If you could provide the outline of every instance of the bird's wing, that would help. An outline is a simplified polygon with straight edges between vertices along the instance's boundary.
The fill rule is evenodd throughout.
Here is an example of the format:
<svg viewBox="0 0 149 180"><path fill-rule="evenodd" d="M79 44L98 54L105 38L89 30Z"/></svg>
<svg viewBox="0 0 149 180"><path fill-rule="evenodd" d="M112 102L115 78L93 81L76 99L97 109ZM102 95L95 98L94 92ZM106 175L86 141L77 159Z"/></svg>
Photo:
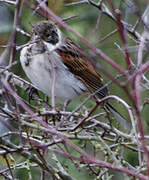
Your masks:
<svg viewBox="0 0 149 180"><path fill-rule="evenodd" d="M86 86L88 89L90 88L92 92L93 92L103 87L102 80L101 76L96 72L94 66L93 66L89 57L85 55L85 54L82 49L71 40L72 39L66 38L65 43L67 45L63 46L62 46L56 50L58 54L62 57L63 63L68 67L70 71L76 75ZM124 117L118 112L108 103L104 103L104 108L110 111L114 116L117 120L125 129L130 130L130 125ZM106 87L99 91L98 96L101 98L107 95L108 93L107 89Z"/></svg>
<svg viewBox="0 0 149 180"><path fill-rule="evenodd" d="M86 86L89 90L93 92L102 87L103 86L101 77L95 70L94 66L93 66L89 57L85 55L85 54L81 48L73 41L70 38L66 37L64 45L59 48L56 49L56 51L62 58L64 64L68 67L70 71L78 77ZM104 88L98 93L99 97L103 97L107 95L107 88Z"/></svg>

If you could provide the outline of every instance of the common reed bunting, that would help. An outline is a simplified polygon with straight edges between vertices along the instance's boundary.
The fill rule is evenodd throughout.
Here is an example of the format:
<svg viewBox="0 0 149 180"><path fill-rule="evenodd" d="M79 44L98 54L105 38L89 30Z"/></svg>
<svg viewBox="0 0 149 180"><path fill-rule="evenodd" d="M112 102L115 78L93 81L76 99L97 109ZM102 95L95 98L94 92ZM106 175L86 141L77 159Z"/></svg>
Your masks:
<svg viewBox="0 0 149 180"><path fill-rule="evenodd" d="M102 98L108 95L108 91L106 87L102 88L103 86L103 81L101 77L94 67L89 56L72 40L60 31L54 23L49 21L41 21L34 25L32 37L30 43L22 49L20 57L21 64L26 74L33 84L40 90L48 96L51 97L51 93L53 77L54 76L53 69L54 67L56 77L54 93L55 97L58 102L62 103L66 100L71 100L90 91L90 92L94 92L100 89L96 95L98 98ZM130 129L130 127L125 119L107 102L104 104L104 108L108 109L120 123L125 129ZM52 62L55 66L53 67Z"/></svg>

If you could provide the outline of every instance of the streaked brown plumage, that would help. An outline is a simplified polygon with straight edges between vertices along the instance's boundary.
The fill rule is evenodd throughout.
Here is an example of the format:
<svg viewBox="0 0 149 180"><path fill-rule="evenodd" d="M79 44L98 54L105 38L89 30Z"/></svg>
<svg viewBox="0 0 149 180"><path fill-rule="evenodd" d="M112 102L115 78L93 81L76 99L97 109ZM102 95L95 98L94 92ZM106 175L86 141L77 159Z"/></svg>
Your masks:
<svg viewBox="0 0 149 180"><path fill-rule="evenodd" d="M91 91L93 92L102 87L103 86L102 81L103 81L101 77L96 71L92 64L90 59L86 56L82 49L69 38L67 37L66 36L64 46L60 46L62 47L56 49L56 51L62 58L64 64L68 67L70 71L74 74L81 80L86 83L87 88ZM100 97L101 98L107 95L108 93L107 88L104 88L98 93Z"/></svg>

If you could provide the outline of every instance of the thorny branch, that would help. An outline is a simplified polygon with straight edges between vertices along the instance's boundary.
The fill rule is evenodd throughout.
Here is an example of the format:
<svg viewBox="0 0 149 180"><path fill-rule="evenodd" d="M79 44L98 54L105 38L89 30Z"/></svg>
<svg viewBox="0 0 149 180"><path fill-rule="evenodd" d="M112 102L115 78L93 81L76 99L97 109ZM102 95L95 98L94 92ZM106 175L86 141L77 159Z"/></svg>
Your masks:
<svg viewBox="0 0 149 180"><path fill-rule="evenodd" d="M106 172L110 176L109 169L122 172L129 176L144 180L148 180L149 170L149 155L147 141L149 137L146 133L142 115L144 102L148 102L147 98L141 101L142 89L145 91L149 89L149 82L147 73L149 69L149 62L144 59L144 52L148 54L148 18L148 6L143 15L134 11L138 19L134 26L129 23L129 17L126 9L125 20L121 15L121 9L118 10L114 8L114 2L109 0L107 4L102 0L97 2L90 0L76 1L65 5L67 6L77 6L88 5L88 7L97 9L101 12L100 16L105 15L110 19L115 22L117 28L98 41L100 43L107 40L119 31L122 42L121 45L117 44L118 49L120 49L120 53L125 56L128 71L126 71L105 53L92 45L85 39L67 25L50 9L47 6L46 1L36 0L33 4L27 0L22 1L0 0L1 3L8 4L15 7L13 28L9 42L5 47L5 52L1 54L0 61L0 124L8 130L4 133L0 134L0 154L6 161L7 166L0 171L0 175L9 179L14 179L14 169L18 167L27 167L26 162L11 165L8 155L18 154L30 160L30 166L40 167L44 175L45 171L56 179L74 179L66 170L61 162L56 156L59 155L68 159L79 169L80 163L85 167L89 167L91 173L97 176L96 180L100 174L102 178L106 177ZM67 30L73 33L77 37L98 56L102 58L118 72L122 74L125 79L122 83L121 78L117 79L97 63L96 65L97 69L103 72L111 81L104 86L108 86L112 83L114 83L124 90L132 105L131 108L126 101L117 96L110 95L100 100L98 106L96 103L89 109L87 103L95 96L96 92L90 95L72 111L67 111L67 106L61 110L57 109L54 99L54 86L56 79L56 73L53 71L54 78L53 83L52 94L53 98L52 103L52 108L42 99L38 95L34 95L32 101L37 103L28 103L17 91L18 86L25 92L26 86L36 88L34 85L16 75L12 71L12 67L16 65L16 52L25 46L25 42L22 46L16 44L16 40L19 33L30 38L30 35L24 31L19 27L24 7L32 9L34 15L38 14L44 17L48 17ZM96 108L101 104L110 99L124 106L127 111L127 119L131 121L132 131L128 132L111 121L112 118L110 114L100 109L98 114ZM137 166L129 163L124 157L122 152L128 150L137 152L139 163ZM94 156L85 152L85 148L75 144L75 142L84 142L84 146L92 143L94 150ZM133 57L129 52L129 43L128 38L135 43L138 50ZM12 135L19 138L20 144L16 145L9 139ZM131 6L136 7L138 4L131 1L124 1L126 7ZM141 35L137 31L138 26L141 22L144 27L144 30ZM46 157L51 156L51 153L56 165L53 167ZM99 160L98 150L104 154L104 160ZM70 150L71 148L79 154L76 157ZM19 130L9 123L12 122L19 126ZM10 51L9 65L6 65L6 60L8 57ZM43 120L48 116L48 124ZM92 167L94 167L97 173L93 172ZM144 175L144 168L146 172L147 176ZM113 7L113 11L110 10L110 6Z"/></svg>

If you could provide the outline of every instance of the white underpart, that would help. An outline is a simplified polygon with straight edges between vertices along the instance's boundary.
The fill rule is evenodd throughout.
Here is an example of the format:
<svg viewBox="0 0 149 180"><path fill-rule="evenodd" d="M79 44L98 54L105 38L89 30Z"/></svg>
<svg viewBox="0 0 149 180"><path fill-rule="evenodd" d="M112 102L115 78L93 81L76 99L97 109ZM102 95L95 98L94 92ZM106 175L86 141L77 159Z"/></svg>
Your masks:
<svg viewBox="0 0 149 180"><path fill-rule="evenodd" d="M21 52L20 59L21 64L23 69L28 77L35 86L44 93L48 96L51 97L52 78L53 76L52 71L52 67L50 61L54 60L55 69L56 73L56 78L55 89L54 93L57 101L62 103L66 100L70 100L74 98L79 95L83 94L86 89L86 88L83 83L74 76L62 62L60 56L53 50L56 48L60 45L61 41L61 39L57 45L55 46L45 42L45 44L49 51L51 57L52 55L52 59L50 60L47 52L40 54L33 55L29 61L29 65L28 66L24 65L27 60L27 56L26 54L28 50L33 44L23 48Z"/></svg>

